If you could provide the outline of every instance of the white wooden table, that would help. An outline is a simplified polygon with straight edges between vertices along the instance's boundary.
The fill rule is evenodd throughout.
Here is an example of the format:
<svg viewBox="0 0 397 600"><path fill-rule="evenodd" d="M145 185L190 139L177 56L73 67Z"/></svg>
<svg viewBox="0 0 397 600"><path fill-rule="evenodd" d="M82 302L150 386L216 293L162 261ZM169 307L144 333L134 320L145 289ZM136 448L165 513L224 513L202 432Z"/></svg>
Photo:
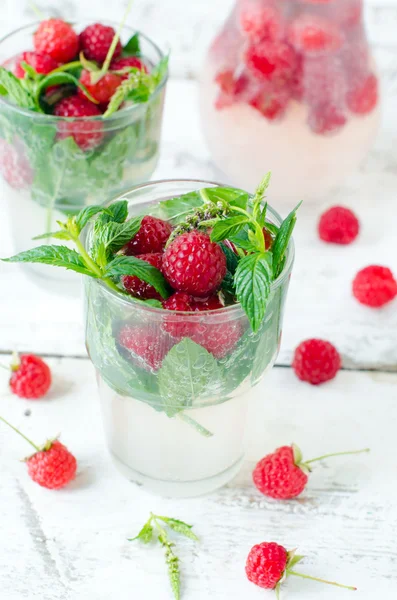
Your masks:
<svg viewBox="0 0 397 600"><path fill-rule="evenodd" d="M167 600L171 598L161 551L125 541L138 530L151 510L193 522L201 543L178 542L183 574L183 599L243 600L274 597L248 583L244 574L244 561L252 544L271 539L308 555L301 571L358 586L357 600L391 599L397 596L397 522L396 489L397 461L395 437L397 422L397 303L375 312L360 306L351 298L350 285L356 270L371 263L387 264L397 273L397 163L396 154L397 48L396 44L397 2L370 1L367 8L369 29L382 75L384 91L384 124L376 145L363 166L335 196L324 199L323 205L301 209L296 235L297 259L289 297L278 366L251 396L256 419L252 424L252 439L242 473L231 485L205 498L173 501L152 496L122 478L112 467L104 446L93 371L84 349L80 301L49 294L32 284L15 266L0 264L0 352L5 363L11 350L32 351L46 356L54 372L54 388L46 401L32 402L16 399L7 391L7 373L0 371L0 412L38 441L62 431L62 439L78 457L79 469L76 481L64 491L50 492L31 483L18 459L27 454L25 443L1 426L0 431L0 598L7 600L38 599L53 600ZM162 156L155 178L196 177L213 179L216 175L202 140L196 105L196 84L194 80L205 47L232 1L189 3L136 0L136 24L165 45L173 46L172 77L168 88ZM308 457L339 450L371 446L371 454L319 464L304 495L296 502L278 503L264 499L251 484L250 475L255 461L275 447L295 441ZM332 383L317 389L298 382L289 367L293 349L302 339L320 335L335 343L343 355L345 369ZM328 247L317 241L315 225L323 206L333 203L349 204L358 212L364 229L359 243L347 248ZM52 6L69 19L81 16L116 16L125 3L113 0L111 8L99 0L51 2L36 2L44 11ZM336 599L350 593L295 579L286 589L283 598L312 599ZM2 0L0 35L33 17L23 0ZM0 229L0 257L12 253L6 215L2 214Z"/></svg>

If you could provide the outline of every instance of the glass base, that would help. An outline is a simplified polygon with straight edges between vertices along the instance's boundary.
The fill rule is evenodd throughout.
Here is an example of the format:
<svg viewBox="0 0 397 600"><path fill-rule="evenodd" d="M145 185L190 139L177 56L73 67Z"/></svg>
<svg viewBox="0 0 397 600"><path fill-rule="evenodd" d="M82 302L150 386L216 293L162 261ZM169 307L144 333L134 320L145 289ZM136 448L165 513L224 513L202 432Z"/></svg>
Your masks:
<svg viewBox="0 0 397 600"><path fill-rule="evenodd" d="M243 462L244 455L231 466L222 472L211 477L203 479L187 481L175 481L156 479L145 475L133 469L125 464L114 454L110 452L111 457L114 464L121 474L131 481L142 487L147 491L151 492L157 495L174 498L185 498L201 496L212 492L222 487L231 481L239 472Z"/></svg>

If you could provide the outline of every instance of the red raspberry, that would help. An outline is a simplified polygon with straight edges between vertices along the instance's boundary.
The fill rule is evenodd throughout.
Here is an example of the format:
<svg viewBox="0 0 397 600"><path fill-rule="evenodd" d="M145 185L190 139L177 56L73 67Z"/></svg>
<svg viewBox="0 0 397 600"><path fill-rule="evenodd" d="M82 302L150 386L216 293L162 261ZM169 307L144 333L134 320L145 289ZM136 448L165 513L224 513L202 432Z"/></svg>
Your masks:
<svg viewBox="0 0 397 600"><path fill-rule="evenodd" d="M113 71L121 70L127 67L133 67L142 70L146 73L148 73L148 69L141 59L135 56L119 58L111 62L110 69ZM122 79L128 79L128 73L121 75Z"/></svg>
<svg viewBox="0 0 397 600"><path fill-rule="evenodd" d="M168 223L160 219L150 216L145 216L142 220L140 228L132 240L126 244L123 250L126 255L136 255L162 252L169 237L172 231L172 226Z"/></svg>
<svg viewBox="0 0 397 600"><path fill-rule="evenodd" d="M378 82L377 78L374 74L370 74L354 88L347 93L346 100L349 108L354 114L364 115L372 112L378 103L379 94L378 89Z"/></svg>
<svg viewBox="0 0 397 600"><path fill-rule="evenodd" d="M49 367L40 357L31 354L20 356L18 363L12 364L11 368L13 372L9 382L12 393L22 398L31 399L37 399L43 397L48 391L51 385L51 372Z"/></svg>
<svg viewBox="0 0 397 600"><path fill-rule="evenodd" d="M218 289L226 273L226 258L219 245L212 242L207 234L194 230L177 237L165 251L163 261L163 272L170 285L176 290L186 292L199 297L205 297Z"/></svg>
<svg viewBox="0 0 397 600"><path fill-rule="evenodd" d="M272 233L265 227L262 229L264 237L265 245L265 249L268 250L272 247L274 240Z"/></svg>
<svg viewBox="0 0 397 600"><path fill-rule="evenodd" d="M196 343L203 347L217 359L223 358L232 352L243 333L241 325L239 321L228 322L217 324L211 323L198 323L194 331L189 333L189 337Z"/></svg>
<svg viewBox="0 0 397 600"><path fill-rule="evenodd" d="M295 372L300 380L308 382L313 385L318 385L333 379L341 368L341 358L335 347L329 342L319 339L310 339L301 343L296 349L292 365Z"/></svg>
<svg viewBox="0 0 397 600"><path fill-rule="evenodd" d="M295 52L291 46L284 42L275 42L263 41L258 44L249 46L245 54L245 63L254 76L260 79L266 79L283 83L291 80L297 67L297 57Z"/></svg>
<svg viewBox="0 0 397 600"><path fill-rule="evenodd" d="M162 300L161 296L153 286L135 276L125 275L121 279L124 288L133 296L143 299L155 299ZM152 254L148 254L138 255L136 258L143 260L161 271L162 267L162 253L154 253Z"/></svg>
<svg viewBox="0 0 397 600"><path fill-rule="evenodd" d="M34 47L37 52L42 52L48 54L56 61L60 63L66 63L72 60L77 55L79 47L79 40L71 25L60 19L51 18L47 20L42 21L34 35Z"/></svg>
<svg viewBox="0 0 397 600"><path fill-rule="evenodd" d="M278 91L274 90L270 92L266 90L264 90L251 100L250 104L269 120L275 120L282 117L284 115L288 105L290 97L286 90Z"/></svg>
<svg viewBox="0 0 397 600"><path fill-rule="evenodd" d="M363 0L344 0L338 7L334 12L334 16L338 23L345 29L354 27L360 24L362 20L363 12Z"/></svg>
<svg viewBox="0 0 397 600"><path fill-rule="evenodd" d="M321 217L319 222L318 229L320 238L325 242L346 245L352 243L358 236L360 227L358 219L352 211L341 206L334 206L326 211Z"/></svg>
<svg viewBox="0 0 397 600"><path fill-rule="evenodd" d="M335 51L340 49L344 42L344 37L338 27L330 21L316 15L306 13L302 13L290 24L288 31L288 41L299 51L305 53L316 53L320 51Z"/></svg>
<svg viewBox="0 0 397 600"><path fill-rule="evenodd" d="M170 316L166 315L164 319L163 329L174 338L179 339L185 337L189 337L194 331L197 326L197 321L189 319L188 315L174 315ZM192 312L194 299L189 295L183 292L176 292L165 301L162 304L164 309L169 311L184 312Z"/></svg>
<svg viewBox="0 0 397 600"><path fill-rule="evenodd" d="M51 489L60 489L69 483L75 476L77 468L77 462L75 458L64 445L57 440L45 444L45 448L41 451L37 452L32 456L26 460L29 475L33 481L46 488Z"/></svg>
<svg viewBox="0 0 397 600"><path fill-rule="evenodd" d="M319 135L324 135L337 132L346 124L347 120L343 112L335 106L331 104L326 104L315 108L309 113L308 122L309 126L313 132Z"/></svg>
<svg viewBox="0 0 397 600"><path fill-rule="evenodd" d="M107 104L123 80L120 76L113 73L106 73L97 83L91 84L91 71L83 70L80 76L80 81L87 89L91 96L101 104ZM83 98L86 98L84 91L78 87L78 95Z"/></svg>
<svg viewBox="0 0 397 600"><path fill-rule="evenodd" d="M247 577L251 582L262 588L269 589L275 589L277 585L283 577L285 572L288 560L288 553L285 548L275 543L268 543L264 542L252 548L248 556L245 569Z"/></svg>
<svg viewBox="0 0 397 600"><path fill-rule="evenodd" d="M24 78L25 72L21 64L22 61L34 68L37 73L42 74L47 74L49 73L58 67L58 63L49 55L42 52L38 52L28 51L23 53L18 57L14 70L14 75L19 78Z"/></svg>
<svg viewBox="0 0 397 600"><path fill-rule="evenodd" d="M79 38L80 44L80 48L86 58L102 63L104 62L116 32L113 27L103 25L99 23L95 23L86 27L80 34ZM118 42L112 58L116 58L122 54L122 47L120 41Z"/></svg>
<svg viewBox="0 0 397 600"><path fill-rule="evenodd" d="M0 138L0 173L11 187L17 190L27 188L33 183L34 174L27 157L25 151L23 144L17 140L12 145Z"/></svg>
<svg viewBox="0 0 397 600"><path fill-rule="evenodd" d="M121 346L130 352L133 360L141 367L148 371L157 371L161 366L163 360L173 344L169 337L164 335L157 335L152 331L146 329L128 325L124 325L121 330L118 337L118 341Z"/></svg>
<svg viewBox="0 0 397 600"><path fill-rule="evenodd" d="M207 298L196 298L191 302L193 311L200 311L217 310L225 307L217 294L212 295Z"/></svg>
<svg viewBox="0 0 397 600"><path fill-rule="evenodd" d="M281 36L283 28L282 16L279 10L273 6L261 6L257 4L252 4L242 9L240 15L240 25L243 32L251 41L256 42L263 40L268 40L273 41Z"/></svg>
<svg viewBox="0 0 397 600"><path fill-rule="evenodd" d="M295 461L294 450L292 446L285 446L278 449L273 453L266 456L258 462L253 472L253 481L258 490L264 495L274 499L291 499L300 495L306 487L308 480L308 476Z"/></svg>
<svg viewBox="0 0 397 600"><path fill-rule="evenodd" d="M358 272L353 282L353 295L360 303L370 307L377 308L381 307L390 302L397 296L397 283L390 269L385 267L372 265L365 268Z"/></svg>
<svg viewBox="0 0 397 600"><path fill-rule="evenodd" d="M72 136L79 147L83 150L90 150L96 147L102 142L103 136L102 124L82 118L84 117L100 116L101 112L93 103L84 98L76 95L62 99L55 107L54 114L59 117L81 118L81 120L66 121L59 121L57 138L62 139Z"/></svg>

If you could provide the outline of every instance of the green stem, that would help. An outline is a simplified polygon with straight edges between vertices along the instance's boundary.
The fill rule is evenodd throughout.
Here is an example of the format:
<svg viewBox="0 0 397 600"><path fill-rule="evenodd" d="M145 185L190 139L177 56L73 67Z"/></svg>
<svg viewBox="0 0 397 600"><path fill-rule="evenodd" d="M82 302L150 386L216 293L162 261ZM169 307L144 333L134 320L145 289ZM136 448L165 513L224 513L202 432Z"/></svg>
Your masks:
<svg viewBox="0 0 397 600"><path fill-rule="evenodd" d="M100 279L110 288L118 293L121 293L121 291L115 283L108 277L104 277L102 271L98 265L94 262L85 249L79 237L72 237L87 267Z"/></svg>
<svg viewBox="0 0 397 600"><path fill-rule="evenodd" d="M35 13L40 20L42 20L46 19L46 17L42 11L31 1L29 0L29 4L34 13Z"/></svg>
<svg viewBox="0 0 397 600"><path fill-rule="evenodd" d="M318 582L337 587L350 590L352 591L356 591L357 589L356 587L343 585L338 583L313 577L293 571L287 571L287 574Z"/></svg>
<svg viewBox="0 0 397 600"><path fill-rule="evenodd" d="M15 427L5 419L1 416L0 415L0 420L6 424L23 438L39 452L40 450L41 449L28 438Z"/></svg>
<svg viewBox="0 0 397 600"><path fill-rule="evenodd" d="M119 41L121 32L124 26L131 8L132 8L133 0L130 0L128 4L122 20L116 33L113 39L110 47L100 72L102 76L108 71L114 52Z"/></svg>
<svg viewBox="0 0 397 600"><path fill-rule="evenodd" d="M68 71L68 70L81 67L81 61L77 60L79 61L73 61L60 66L53 70L50 74L54 74L55 73Z"/></svg>
<svg viewBox="0 0 397 600"><path fill-rule="evenodd" d="M181 412L176 416L182 421L187 424L191 426L199 433L203 436L206 437L212 437L214 434L207 429L189 416L185 413Z"/></svg>
<svg viewBox="0 0 397 600"><path fill-rule="evenodd" d="M352 451L335 453L327 454L314 459L312 459L308 461L304 461L305 466L306 465L323 460L329 458L336 457L340 456L353 455L370 452L370 451L369 447L365 449L356 451Z"/></svg>

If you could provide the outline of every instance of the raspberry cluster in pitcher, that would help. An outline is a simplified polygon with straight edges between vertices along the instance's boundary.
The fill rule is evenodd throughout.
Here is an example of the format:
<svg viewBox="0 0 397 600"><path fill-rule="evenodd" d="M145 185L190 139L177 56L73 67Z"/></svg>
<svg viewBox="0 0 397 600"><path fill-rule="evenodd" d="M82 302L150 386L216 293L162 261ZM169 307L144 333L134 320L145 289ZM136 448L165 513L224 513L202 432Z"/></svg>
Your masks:
<svg viewBox="0 0 397 600"><path fill-rule="evenodd" d="M220 111L237 103L249 104L269 121L282 119L292 102L304 103L308 110L307 122L314 134L327 134L340 130L353 115L366 115L373 111L378 102L378 81L373 69L362 21L362 0L239 0L235 9L212 46L212 57L217 67L215 80L219 89L216 106Z"/></svg>

